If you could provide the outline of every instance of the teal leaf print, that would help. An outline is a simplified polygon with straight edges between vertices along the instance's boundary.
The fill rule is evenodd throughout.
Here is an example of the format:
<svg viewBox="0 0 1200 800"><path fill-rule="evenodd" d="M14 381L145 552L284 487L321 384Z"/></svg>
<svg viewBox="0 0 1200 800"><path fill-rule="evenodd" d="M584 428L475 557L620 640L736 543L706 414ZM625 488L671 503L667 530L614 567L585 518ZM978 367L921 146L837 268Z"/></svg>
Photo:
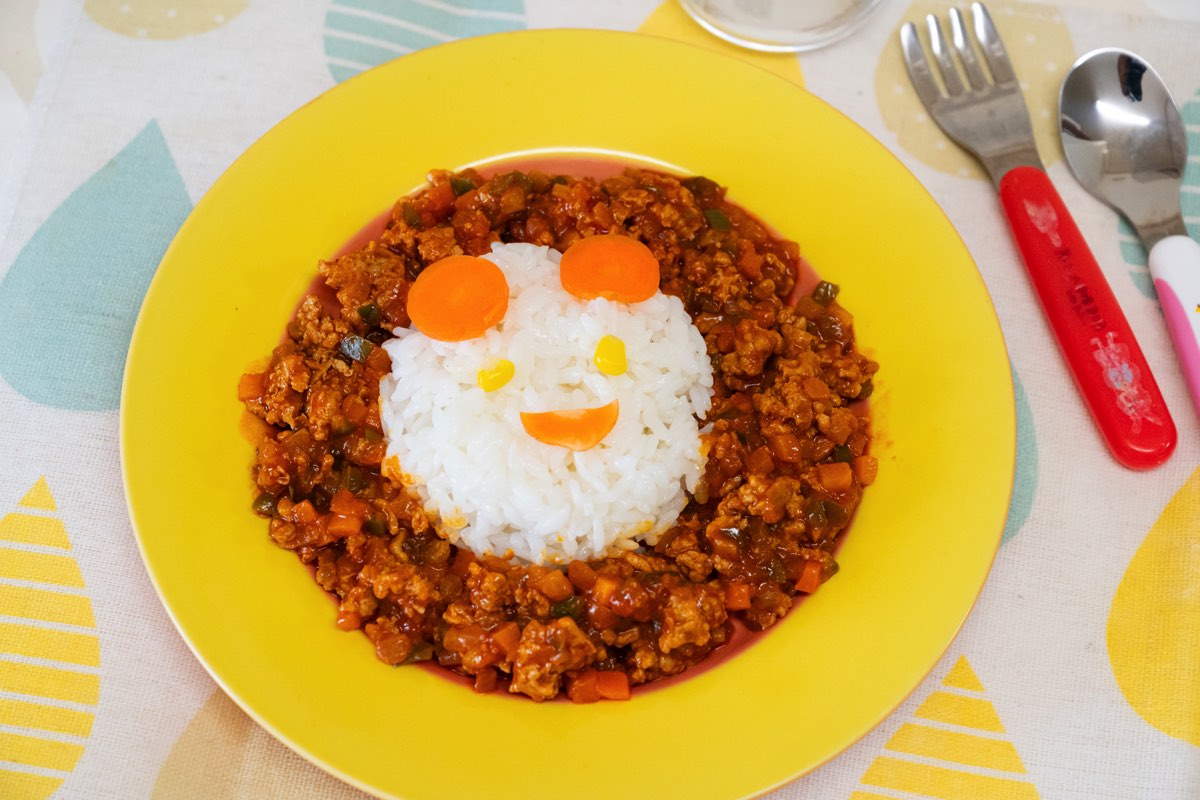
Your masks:
<svg viewBox="0 0 1200 800"><path fill-rule="evenodd" d="M1036 437L1031 407L1019 376L1014 368L1012 373L1013 378L1017 423L1016 466L1010 507L1001 543L1006 542L1017 534L1030 515L1038 479L1038 458Z"/></svg>
<svg viewBox="0 0 1200 800"><path fill-rule="evenodd" d="M330 72L337 83L370 68L413 51L456 39L525 28L524 0L333 0L325 21L324 44Z"/></svg>
<svg viewBox="0 0 1200 800"><path fill-rule="evenodd" d="M30 238L0 283L0 376L31 401L66 410L103 411L117 409L124 362L135 319L147 286L172 237L191 210L191 202L157 122L151 121L131 142L65 200Z"/></svg>
<svg viewBox="0 0 1200 800"><path fill-rule="evenodd" d="M1200 91L1181 107L1181 113L1186 129L1189 155L1180 196L1182 214L1190 235L1194 238L1200 238ZM1136 287L1148 298L1157 299L1147 264L1147 254L1135 230L1122 216L1118 223L1119 246L1124 260L1132 268L1129 273Z"/></svg>

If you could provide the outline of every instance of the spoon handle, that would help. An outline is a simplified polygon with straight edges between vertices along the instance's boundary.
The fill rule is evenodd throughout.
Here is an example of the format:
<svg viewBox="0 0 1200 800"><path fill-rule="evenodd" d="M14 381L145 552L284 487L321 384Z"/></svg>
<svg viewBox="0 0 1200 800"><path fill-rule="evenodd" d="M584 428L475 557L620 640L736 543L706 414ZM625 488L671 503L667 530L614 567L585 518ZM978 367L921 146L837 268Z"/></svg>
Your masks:
<svg viewBox="0 0 1200 800"><path fill-rule="evenodd" d="M1175 235L1160 240L1150 251L1149 266L1171 338L1195 408L1200 414L1200 244L1187 236Z"/></svg>
<svg viewBox="0 0 1200 800"><path fill-rule="evenodd" d="M1059 346L1089 410L1111 452L1120 463L1132 469L1147 469L1163 463L1175 449L1177 435L1173 420L1143 354L1122 311L1094 257L1048 176L1039 168L1024 166L1012 169L1000 179L999 192L1006 216L1031 280Z"/></svg>

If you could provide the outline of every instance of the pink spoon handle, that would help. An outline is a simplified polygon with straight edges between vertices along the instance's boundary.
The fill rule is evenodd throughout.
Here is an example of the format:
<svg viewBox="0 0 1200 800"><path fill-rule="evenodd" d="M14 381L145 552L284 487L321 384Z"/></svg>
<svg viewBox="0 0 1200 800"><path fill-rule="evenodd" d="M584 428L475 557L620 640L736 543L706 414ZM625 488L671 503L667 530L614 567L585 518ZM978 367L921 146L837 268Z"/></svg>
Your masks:
<svg viewBox="0 0 1200 800"><path fill-rule="evenodd" d="M1175 449L1177 436L1175 426L1143 354L1099 266L1049 178L1041 169L1025 166L1012 169L1000 180L999 193L1013 234L1046 317L1083 398L1107 446L1119 462L1132 469L1146 469L1163 463Z"/></svg>
<svg viewBox="0 0 1200 800"><path fill-rule="evenodd" d="M1152 248L1149 257L1149 266L1181 369L1198 414L1200 414L1200 244L1185 235L1174 235L1161 240Z"/></svg>

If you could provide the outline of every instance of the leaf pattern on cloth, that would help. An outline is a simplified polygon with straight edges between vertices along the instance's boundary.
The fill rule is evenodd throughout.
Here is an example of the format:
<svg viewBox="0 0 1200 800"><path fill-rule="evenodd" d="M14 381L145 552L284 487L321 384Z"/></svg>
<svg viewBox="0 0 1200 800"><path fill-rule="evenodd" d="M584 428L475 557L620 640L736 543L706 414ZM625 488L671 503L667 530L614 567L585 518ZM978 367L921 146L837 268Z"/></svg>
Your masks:
<svg viewBox="0 0 1200 800"><path fill-rule="evenodd" d="M1055 110L1062 73L1077 57L1066 23L1059 9L1050 5L993 0L986 4L1005 46L1023 90L1040 156L1047 167L1061 159L1062 153ZM901 16L896 35L889 37L881 53L875 76L876 99L884 126L896 135L896 144L928 166L948 174L987 180L987 175L977 160L945 136L925 111L912 88L902 61L898 38L899 25L905 21L916 21L923 40L927 42L923 19L929 14L937 15L947 36L949 32L945 3L917 0Z"/></svg>
<svg viewBox="0 0 1200 800"><path fill-rule="evenodd" d="M522 29L526 27L524 0L448 0L436 3L427 3L416 0L333 0L325 19L324 47L331 75L339 83L365 70L416 50L461 38Z"/></svg>
<svg viewBox="0 0 1200 800"><path fill-rule="evenodd" d="M13 388L32 401L60 409L102 412L117 409L125 355L141 300L166 247L190 211L191 202L158 124L152 120L127 146L68 197L33 234L0 282L0 374Z"/></svg>
<svg viewBox="0 0 1200 800"><path fill-rule="evenodd" d="M1039 796L1015 748L1006 736L1004 727L994 706L984 695L984 686L963 655L936 689L917 708L911 720L902 724L885 745L886 752L876 757L861 779L861 788L850 795L850 800L871 800L895 796L888 792L901 792L905 798L937 798L941 800L1036 800Z"/></svg>
<svg viewBox="0 0 1200 800"><path fill-rule="evenodd" d="M1182 212L1189 234L1194 238L1200 238L1200 92L1197 92L1190 100L1181 106L1180 112L1186 127L1187 139L1188 162L1185 172L1180 198ZM1143 295L1151 299L1158 299L1148 268L1148 255L1135 230L1124 217L1119 216L1117 221L1120 251L1125 262L1132 267L1129 274L1135 285Z"/></svg>
<svg viewBox="0 0 1200 800"><path fill-rule="evenodd" d="M1120 691L1137 714L1161 732L1200 747L1200 469L1196 470L1171 498L1132 558L1114 595L1107 625L1107 644L1110 663Z"/></svg>
<svg viewBox="0 0 1200 800"><path fill-rule="evenodd" d="M95 621L79 567L71 553L70 541L44 476L28 491L15 510L0 518L0 643L0 763L0 797L28 800L50 797L76 767L91 731L100 688L100 643L95 631Z"/></svg>
<svg viewBox="0 0 1200 800"><path fill-rule="evenodd" d="M1036 433L1030 404L1019 375L1013 367L1013 380L1017 422L1016 467L1009 511L1001 541L1006 543L1019 532L1030 515L1038 481L1038 454Z"/></svg>
<svg viewBox="0 0 1200 800"><path fill-rule="evenodd" d="M35 31L36 4L31 2L17 3L5 6L3 24L0 24L0 69L24 104L29 105L43 69Z"/></svg>
<svg viewBox="0 0 1200 800"><path fill-rule="evenodd" d="M197 786L204 786L204 800L288 800L299 797L327 800L365 800L367 795L336 779L304 760L268 734L240 709L218 688L196 713L176 742L160 768L151 797L155 800L172 800L195 795Z"/></svg>
<svg viewBox="0 0 1200 800"><path fill-rule="evenodd" d="M222 26L240 14L248 5L248 0L85 0L84 11L96 22L115 33L134 38L157 39L178 39L187 36L202 34Z"/></svg>

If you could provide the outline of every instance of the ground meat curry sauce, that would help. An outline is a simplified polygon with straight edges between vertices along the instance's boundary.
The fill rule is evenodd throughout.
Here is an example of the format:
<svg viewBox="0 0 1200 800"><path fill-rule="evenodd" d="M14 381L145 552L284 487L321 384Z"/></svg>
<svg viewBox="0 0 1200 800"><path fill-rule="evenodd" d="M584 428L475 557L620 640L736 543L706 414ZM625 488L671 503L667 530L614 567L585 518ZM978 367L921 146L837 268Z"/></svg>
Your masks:
<svg viewBox="0 0 1200 800"><path fill-rule="evenodd" d="M837 303L837 286L820 282L811 293L792 298L800 258L796 244L775 238L710 180L634 170L602 180L516 171L486 178L470 170L433 173L426 187L397 203L383 233L365 247L320 265L320 274L337 299L306 296L264 372L243 375L238 396L267 426L252 468L255 511L269 521L269 536L313 568L316 582L338 600L337 625L344 630L362 629L383 662L393 665L431 660L472 679L478 692L503 688L541 701L565 692L576 702L629 697L630 686L678 674L727 641L733 616L755 631L768 628L786 613L797 594L812 592L835 572L834 546L878 469L859 402L870 394L877 365L855 350L851 315ZM706 472L676 524L653 548L557 569L473 554L438 537L418 503L381 466L385 451L378 409L379 380L391 367L381 344L395 327L409 325L405 295L422 268L451 253L484 254L495 241L532 243L564 250L581 235L622 232L647 244L661 264L661 289L681 298L708 346L715 382Z"/></svg>

